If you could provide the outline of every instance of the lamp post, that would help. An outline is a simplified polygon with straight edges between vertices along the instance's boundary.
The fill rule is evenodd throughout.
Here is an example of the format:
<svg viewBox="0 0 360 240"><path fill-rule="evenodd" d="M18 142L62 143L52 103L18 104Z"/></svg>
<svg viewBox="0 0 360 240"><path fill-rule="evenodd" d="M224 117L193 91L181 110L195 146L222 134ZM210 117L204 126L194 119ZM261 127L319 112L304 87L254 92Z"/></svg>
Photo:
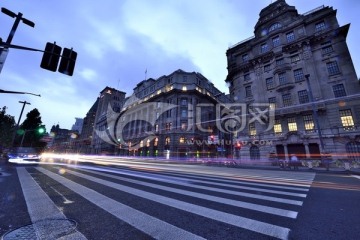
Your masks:
<svg viewBox="0 0 360 240"><path fill-rule="evenodd" d="M317 113L313 97L312 90L309 79L310 75L311 74L306 74L305 76L308 89L309 95L310 100L312 108L314 119L318 134L320 145L320 154L323 154L325 149L324 146L320 125ZM329 164L326 160L326 169L329 170Z"/></svg>
<svg viewBox="0 0 360 240"><path fill-rule="evenodd" d="M24 15L20 12L17 14L3 7L1 8L1 12L13 18L15 18L15 21L9 34L6 43L8 45L10 45L18 26L20 22L21 21L25 24L31 27L33 27L35 26L34 22L22 17ZM8 51L9 51L8 47L2 47L4 48L0 48L0 74L6 59Z"/></svg>

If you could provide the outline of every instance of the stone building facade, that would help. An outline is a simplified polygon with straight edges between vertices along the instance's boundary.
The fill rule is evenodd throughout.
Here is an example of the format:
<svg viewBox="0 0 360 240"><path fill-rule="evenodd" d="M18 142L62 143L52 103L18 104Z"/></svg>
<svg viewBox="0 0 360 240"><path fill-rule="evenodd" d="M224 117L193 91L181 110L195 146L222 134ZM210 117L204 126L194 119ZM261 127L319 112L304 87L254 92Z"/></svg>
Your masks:
<svg viewBox="0 0 360 240"><path fill-rule="evenodd" d="M124 123L118 132L122 142L119 153L121 155L176 158L216 157L230 154L230 145L226 144L227 135L219 131L216 126L216 106L220 103L225 103L229 101L227 96L221 92L207 79L199 73L195 72L186 72L180 69L170 74L162 76L157 79L147 79L137 84L132 95L127 100L119 118Z"/></svg>
<svg viewBox="0 0 360 240"><path fill-rule="evenodd" d="M226 53L228 62L228 74L226 81L229 85L231 99L239 103L246 103L248 109L247 113L248 121L247 127L235 135L236 140L244 142L240 152L240 158L250 160L266 161L270 153L276 153L280 158L289 159L290 154L297 154L300 158L313 159L321 157L329 153L333 159L359 159L360 147L359 123L360 119L360 86L346 41L350 24L340 26L336 16L337 11L331 7L322 6L300 15L294 6L288 5L285 0L277 0L261 10L258 21L254 29L254 36L239 43L229 48ZM269 108L275 111L274 126L267 132L268 126L257 121L250 122L251 116L248 111L256 103L267 103Z"/></svg>

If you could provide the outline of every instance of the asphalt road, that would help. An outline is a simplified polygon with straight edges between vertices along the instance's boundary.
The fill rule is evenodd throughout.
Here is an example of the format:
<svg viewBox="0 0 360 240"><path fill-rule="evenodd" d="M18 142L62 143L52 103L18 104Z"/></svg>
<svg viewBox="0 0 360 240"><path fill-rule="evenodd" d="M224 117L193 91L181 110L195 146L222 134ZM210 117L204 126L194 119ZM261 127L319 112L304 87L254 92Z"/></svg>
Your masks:
<svg viewBox="0 0 360 240"><path fill-rule="evenodd" d="M360 239L360 179L352 175L329 173L318 173L307 171L284 171L257 169L247 169L190 165L130 162L126 160L115 166L93 165L48 165L26 166L0 165L0 235L5 239L169 239L330 239Z"/></svg>

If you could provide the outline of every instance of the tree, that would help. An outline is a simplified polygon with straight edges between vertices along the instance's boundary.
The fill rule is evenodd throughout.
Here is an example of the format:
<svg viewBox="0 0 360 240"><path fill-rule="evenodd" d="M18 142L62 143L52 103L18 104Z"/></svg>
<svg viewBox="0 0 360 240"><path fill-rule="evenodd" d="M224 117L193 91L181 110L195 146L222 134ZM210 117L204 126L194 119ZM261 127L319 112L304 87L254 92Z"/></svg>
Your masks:
<svg viewBox="0 0 360 240"><path fill-rule="evenodd" d="M17 133L18 135L17 141L19 146L21 145L24 147L31 147L35 148L40 151L46 147L46 143L41 141L40 141L46 131L45 125L42 125L42 121L41 118L40 113L36 108L32 110L26 115L26 118L22 124L21 124Z"/></svg>
<svg viewBox="0 0 360 240"><path fill-rule="evenodd" d="M6 113L6 108L5 106L1 109L0 113L0 152L2 151L1 149L4 148L10 148L12 144L13 136L14 132L16 128L16 123L14 117L7 114Z"/></svg>

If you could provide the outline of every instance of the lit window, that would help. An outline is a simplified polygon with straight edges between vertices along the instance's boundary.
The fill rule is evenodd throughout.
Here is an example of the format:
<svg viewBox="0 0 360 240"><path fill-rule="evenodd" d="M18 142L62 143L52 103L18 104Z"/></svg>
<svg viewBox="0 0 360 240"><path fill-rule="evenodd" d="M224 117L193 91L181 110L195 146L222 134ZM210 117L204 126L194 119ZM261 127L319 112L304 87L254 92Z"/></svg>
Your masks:
<svg viewBox="0 0 360 240"><path fill-rule="evenodd" d="M170 143L170 137L166 137L165 141L165 145L169 145Z"/></svg>
<svg viewBox="0 0 360 240"><path fill-rule="evenodd" d="M187 123L186 122L182 122L181 125L181 130L185 130L183 131L187 130Z"/></svg>
<svg viewBox="0 0 360 240"><path fill-rule="evenodd" d="M150 140L149 138L146 142L146 147L150 147Z"/></svg>
<svg viewBox="0 0 360 240"><path fill-rule="evenodd" d="M157 124L155 124L155 132L158 132L159 130L159 125Z"/></svg>
<svg viewBox="0 0 360 240"><path fill-rule="evenodd" d="M337 97L341 97L346 96L346 94L345 89L343 84L336 84L338 85L334 85L333 88L334 96Z"/></svg>
<svg viewBox="0 0 360 240"><path fill-rule="evenodd" d="M354 125L354 123L351 110L349 109L345 109L347 110L340 110L340 115L342 126L346 128L351 127L355 126Z"/></svg>
<svg viewBox="0 0 360 240"><path fill-rule="evenodd" d="M179 141L181 144L185 143L186 139L184 137L180 137Z"/></svg>
<svg viewBox="0 0 360 240"><path fill-rule="evenodd" d="M254 123L249 123L249 135L253 136L257 134L256 133L255 123L253 122Z"/></svg>
<svg viewBox="0 0 360 240"><path fill-rule="evenodd" d="M280 121L280 119L276 119L274 125L274 132L278 134L278 133L282 133L281 119Z"/></svg>
<svg viewBox="0 0 360 240"><path fill-rule="evenodd" d="M302 91L298 91L298 96L300 105L301 104L307 103L309 102L309 98L307 90L300 90Z"/></svg>
<svg viewBox="0 0 360 240"><path fill-rule="evenodd" d="M327 69L330 76L331 75L338 74L340 71L338 67L338 65L336 61L332 61L334 62L330 62L325 65L327 65Z"/></svg>
<svg viewBox="0 0 360 240"><path fill-rule="evenodd" d="M187 86L183 85L185 86L182 86L182 91L187 91Z"/></svg>
<svg viewBox="0 0 360 240"><path fill-rule="evenodd" d="M288 125L289 131L297 131L297 127L296 120L293 116L292 118L288 118Z"/></svg>
<svg viewBox="0 0 360 240"><path fill-rule="evenodd" d="M313 116L311 115L307 115L303 116L303 117L305 129L306 131L310 131L314 130L314 125Z"/></svg>
<svg viewBox="0 0 360 240"><path fill-rule="evenodd" d="M158 138L155 138L154 141L154 146L158 146Z"/></svg>

